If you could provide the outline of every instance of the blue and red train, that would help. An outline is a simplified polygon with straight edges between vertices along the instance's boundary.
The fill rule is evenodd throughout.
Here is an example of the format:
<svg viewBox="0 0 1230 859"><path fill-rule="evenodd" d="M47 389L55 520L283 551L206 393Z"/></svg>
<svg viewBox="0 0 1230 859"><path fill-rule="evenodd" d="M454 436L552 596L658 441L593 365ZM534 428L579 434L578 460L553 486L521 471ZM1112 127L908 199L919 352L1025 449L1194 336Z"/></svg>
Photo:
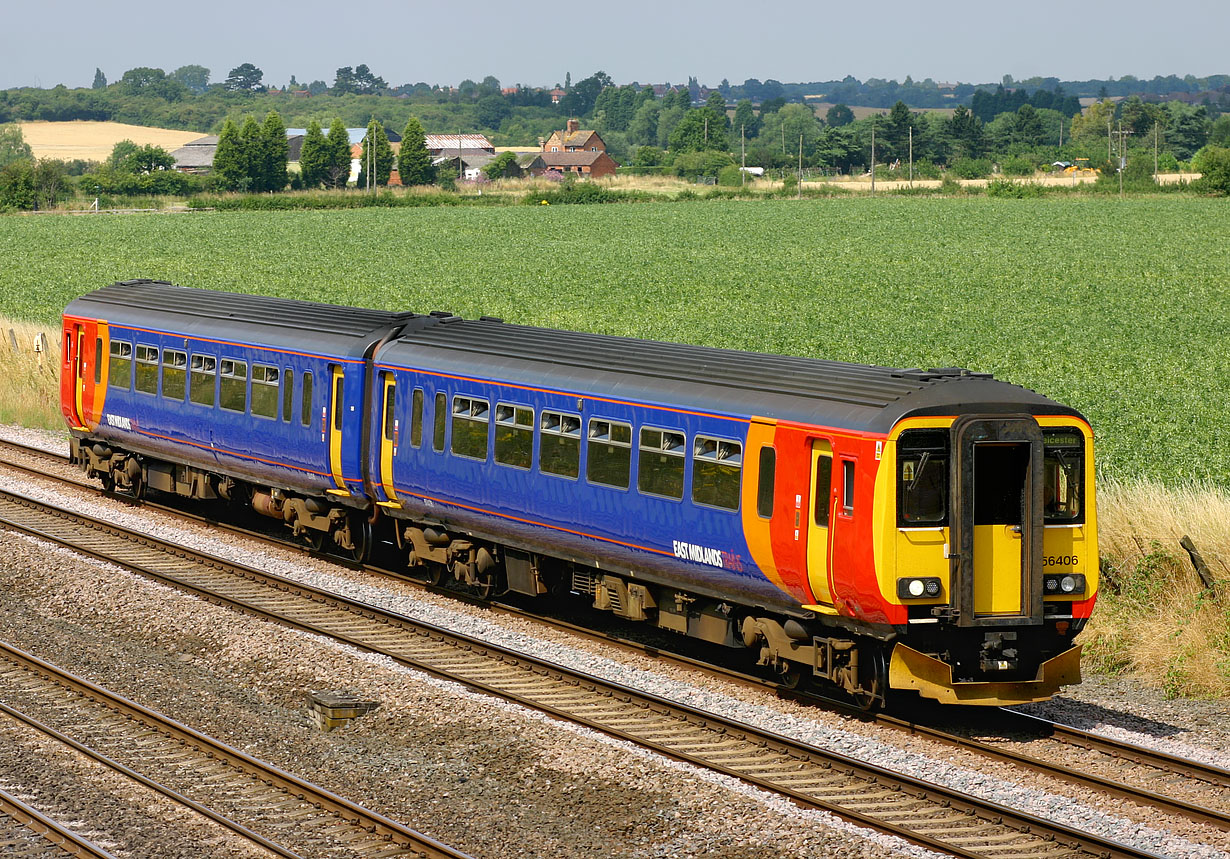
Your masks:
<svg viewBox="0 0 1230 859"><path fill-rule="evenodd" d="M62 411L71 428L73 459L105 485L140 496L148 489L195 498L224 498L280 520L315 546L364 558L377 538L397 542L412 569L467 583L482 593L507 590L530 595L572 592L622 616L730 648L752 648L761 663L785 675L830 682L871 707L897 689L952 703L994 704L1041 700L1080 678L1077 634L1093 609L1098 583L1091 428L1077 411L1028 390L961 369L893 369L543 329L443 314L396 313L188 288L145 280L116 283L73 300L63 315Z"/></svg>

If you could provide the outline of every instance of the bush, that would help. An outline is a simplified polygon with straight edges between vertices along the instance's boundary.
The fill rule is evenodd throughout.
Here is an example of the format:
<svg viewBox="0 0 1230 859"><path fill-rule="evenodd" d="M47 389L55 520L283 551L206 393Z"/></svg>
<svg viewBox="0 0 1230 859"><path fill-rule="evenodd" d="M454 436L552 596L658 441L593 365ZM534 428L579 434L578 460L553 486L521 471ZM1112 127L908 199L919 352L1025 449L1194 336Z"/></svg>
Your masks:
<svg viewBox="0 0 1230 859"><path fill-rule="evenodd" d="M680 153L674 160L674 170L676 174L691 181L704 177L716 179L722 169L728 166L733 166L735 162L728 153L712 151L705 151Z"/></svg>
<svg viewBox="0 0 1230 859"><path fill-rule="evenodd" d="M914 162L913 169L913 174L916 179L940 179L942 175L942 169L929 159L923 158Z"/></svg>
<svg viewBox="0 0 1230 859"><path fill-rule="evenodd" d="M1030 160L1022 156L1017 155L1005 159L1001 164L1001 171L1005 176L1025 177L1032 176L1036 168L1034 163Z"/></svg>
<svg viewBox="0 0 1230 859"><path fill-rule="evenodd" d="M951 175L945 174L941 182L939 189L940 193L946 195L956 195L964 193L964 187L955 179Z"/></svg>
<svg viewBox="0 0 1230 859"><path fill-rule="evenodd" d="M978 179L988 177L992 171L992 163L987 159L980 159L960 158L954 160L949 166L949 172L962 179Z"/></svg>
<svg viewBox="0 0 1230 859"><path fill-rule="evenodd" d="M0 170L0 210L33 209L36 200L35 183L35 166L33 160L23 159L11 163Z"/></svg>
<svg viewBox="0 0 1230 859"><path fill-rule="evenodd" d="M561 183L559 188L546 191L533 191L526 195L522 202L529 205L541 205L545 202L550 205L569 204L598 204L622 202L635 202L653 199L652 195L643 192L614 190L592 182Z"/></svg>
<svg viewBox="0 0 1230 859"><path fill-rule="evenodd" d="M796 194L798 190L799 182L797 175L790 173L784 175L782 182L782 189L781 193L784 195L792 195Z"/></svg>
<svg viewBox="0 0 1230 859"><path fill-rule="evenodd" d="M1042 185L1031 182L1018 182L1008 178L996 177L988 183L986 190L987 195L991 197L1021 199L1043 197L1045 190Z"/></svg>
<svg viewBox="0 0 1230 859"><path fill-rule="evenodd" d="M727 187L740 187L744 184L742 171L736 166L732 164L722 168L718 173L717 180L719 185Z"/></svg>
<svg viewBox="0 0 1230 859"><path fill-rule="evenodd" d="M1192 183L1192 189L1200 193L1222 196L1230 195L1230 148L1209 145L1196 152L1192 159L1192 169L1202 174L1201 178Z"/></svg>

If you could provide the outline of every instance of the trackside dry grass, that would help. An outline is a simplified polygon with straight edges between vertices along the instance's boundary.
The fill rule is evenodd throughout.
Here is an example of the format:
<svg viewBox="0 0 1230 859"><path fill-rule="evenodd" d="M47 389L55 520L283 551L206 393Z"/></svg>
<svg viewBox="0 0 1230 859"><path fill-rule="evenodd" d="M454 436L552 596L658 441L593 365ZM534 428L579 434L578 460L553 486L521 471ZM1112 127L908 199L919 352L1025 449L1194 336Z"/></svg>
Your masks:
<svg viewBox="0 0 1230 859"><path fill-rule="evenodd" d="M59 431L64 428L64 421L59 411L59 394L58 387L60 352L58 333L53 327L11 321L0 317L0 422ZM40 357L34 350L35 336L40 333L46 338L46 346Z"/></svg>
<svg viewBox="0 0 1230 859"><path fill-rule="evenodd" d="M1230 491L1212 486L1169 487L1157 482L1140 481L1131 483L1106 482L1099 487L1098 511L1102 582L1098 606L1080 640L1086 645L1086 672L1129 674L1174 696L1230 697ZM0 319L0 423L63 431L65 426L58 407L59 344L55 328ZM1180 540L1185 535L1191 538L1207 564L1215 585L1212 592L1204 586ZM34 338L41 331L48 339L41 363L33 349Z"/></svg>
<svg viewBox="0 0 1230 859"><path fill-rule="evenodd" d="M1230 492L1213 486L1168 487L1152 481L1101 485L1098 506L1102 582L1097 609L1082 636L1089 668L1109 673L1127 673L1174 696L1230 697ZM1208 567L1214 588L1205 587L1180 539L1189 536Z"/></svg>

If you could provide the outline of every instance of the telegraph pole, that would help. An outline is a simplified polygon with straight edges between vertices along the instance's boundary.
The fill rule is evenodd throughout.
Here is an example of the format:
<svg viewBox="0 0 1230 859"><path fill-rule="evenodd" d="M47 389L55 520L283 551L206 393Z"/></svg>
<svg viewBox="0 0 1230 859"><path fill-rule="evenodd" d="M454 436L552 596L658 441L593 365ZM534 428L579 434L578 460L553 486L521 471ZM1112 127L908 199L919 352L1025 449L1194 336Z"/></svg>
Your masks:
<svg viewBox="0 0 1230 859"><path fill-rule="evenodd" d="M745 138L745 124L741 124L741 183L744 187L746 184L746 161Z"/></svg>
<svg viewBox="0 0 1230 859"><path fill-rule="evenodd" d="M875 131L876 127L874 118L871 127L871 193L874 194L875 188L875 164L876 160L875 155Z"/></svg>
<svg viewBox="0 0 1230 859"><path fill-rule="evenodd" d="M803 177L802 168L803 133L800 134L799 149L799 158L798 185L796 198L801 199L801 190Z"/></svg>
<svg viewBox="0 0 1230 859"><path fill-rule="evenodd" d="M1154 181L1158 182L1158 147L1159 127L1159 123L1155 121L1154 160Z"/></svg>
<svg viewBox="0 0 1230 859"><path fill-rule="evenodd" d="M909 128L909 184L912 189L913 178L912 160L912 125Z"/></svg>

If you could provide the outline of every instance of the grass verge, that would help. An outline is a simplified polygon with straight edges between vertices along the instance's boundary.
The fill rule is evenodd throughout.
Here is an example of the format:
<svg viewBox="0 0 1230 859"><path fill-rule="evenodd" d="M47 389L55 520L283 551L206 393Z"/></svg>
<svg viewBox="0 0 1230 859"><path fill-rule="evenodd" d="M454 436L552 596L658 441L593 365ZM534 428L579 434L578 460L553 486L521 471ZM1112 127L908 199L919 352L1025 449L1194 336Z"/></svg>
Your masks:
<svg viewBox="0 0 1230 859"><path fill-rule="evenodd" d="M44 429L59 430L64 429L64 420L60 413L58 385L60 353L57 329L49 326L18 322L0 318L0 331L3 341L0 345L0 422ZM41 354L34 351L34 339L40 333L44 335L45 347Z"/></svg>

